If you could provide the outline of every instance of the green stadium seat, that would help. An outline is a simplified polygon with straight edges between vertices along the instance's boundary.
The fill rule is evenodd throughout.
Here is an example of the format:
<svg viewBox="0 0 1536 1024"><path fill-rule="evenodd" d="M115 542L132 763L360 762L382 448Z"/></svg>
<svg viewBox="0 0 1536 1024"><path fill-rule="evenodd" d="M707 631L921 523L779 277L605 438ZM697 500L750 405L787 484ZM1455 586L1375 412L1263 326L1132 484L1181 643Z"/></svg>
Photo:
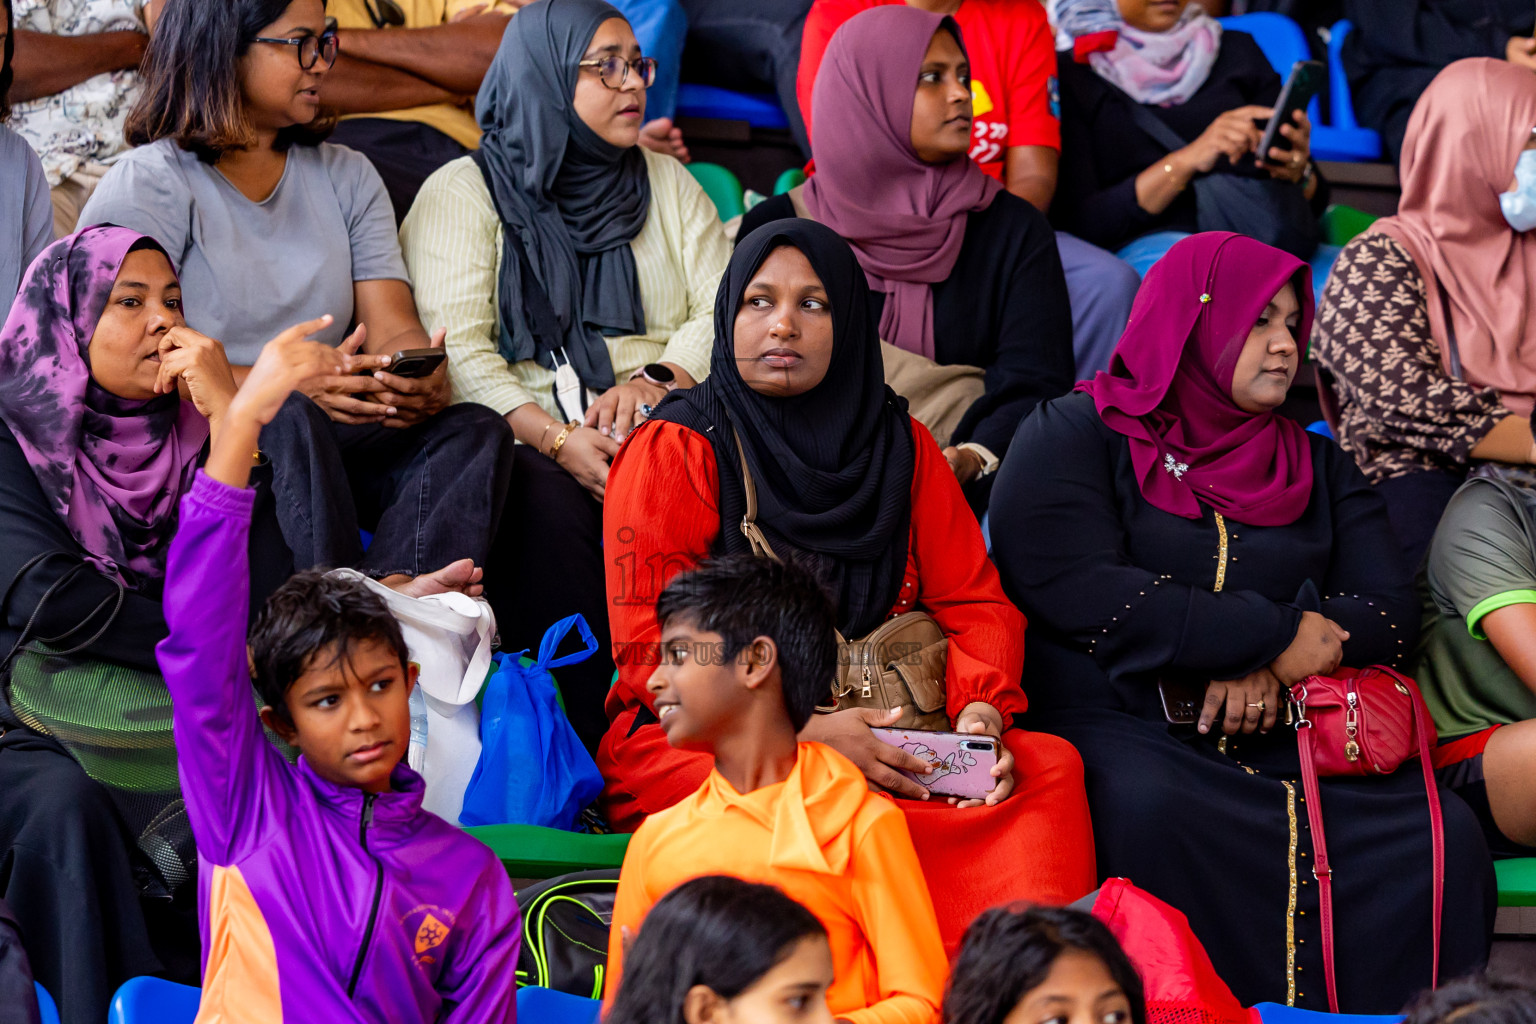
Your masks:
<svg viewBox="0 0 1536 1024"><path fill-rule="evenodd" d="M1378 217L1355 208L1339 204L1331 204L1320 219L1324 243L1331 245L1343 246L1367 229Z"/></svg>
<svg viewBox="0 0 1536 1024"><path fill-rule="evenodd" d="M571 832L538 826L513 824L464 827L465 832L489 846L498 855L511 878L532 879L553 877L571 872L621 866L630 837L627 833L601 835Z"/></svg>
<svg viewBox="0 0 1536 1024"><path fill-rule="evenodd" d="M802 168L789 168L780 174L774 183L773 195L781 195L802 184L808 179Z"/></svg>
<svg viewBox="0 0 1536 1024"><path fill-rule="evenodd" d="M718 215L723 223L745 213L744 190L738 178L725 167L713 163L695 162L686 166L716 206Z"/></svg>
<svg viewBox="0 0 1536 1024"><path fill-rule="evenodd" d="M1495 866L1499 893L1498 906L1503 907L1536 907L1536 858L1519 858L1496 861Z"/></svg>

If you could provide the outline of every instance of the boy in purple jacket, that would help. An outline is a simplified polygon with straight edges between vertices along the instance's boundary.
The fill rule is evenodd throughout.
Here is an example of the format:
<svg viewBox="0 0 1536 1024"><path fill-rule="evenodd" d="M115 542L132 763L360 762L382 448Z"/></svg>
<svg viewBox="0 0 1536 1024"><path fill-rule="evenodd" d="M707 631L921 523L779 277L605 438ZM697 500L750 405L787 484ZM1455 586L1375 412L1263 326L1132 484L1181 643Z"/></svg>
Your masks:
<svg viewBox="0 0 1536 1024"><path fill-rule="evenodd" d="M267 345L212 434L211 456L182 503L178 532L170 548L164 602L170 633L156 651L171 694L183 792L198 848L204 984L199 1022L514 1022L519 915L509 880L492 851L421 807L423 780L403 762L409 742L409 695L416 676L398 626L378 598L355 584L302 573L274 593L253 629L247 662L248 538L254 494L247 484L260 433L295 387L314 377L348 373L348 356L303 338L329 321L314 321L286 332ZM262 719L302 753L293 767L264 738ZM251 693L252 666L265 706L258 717Z"/></svg>

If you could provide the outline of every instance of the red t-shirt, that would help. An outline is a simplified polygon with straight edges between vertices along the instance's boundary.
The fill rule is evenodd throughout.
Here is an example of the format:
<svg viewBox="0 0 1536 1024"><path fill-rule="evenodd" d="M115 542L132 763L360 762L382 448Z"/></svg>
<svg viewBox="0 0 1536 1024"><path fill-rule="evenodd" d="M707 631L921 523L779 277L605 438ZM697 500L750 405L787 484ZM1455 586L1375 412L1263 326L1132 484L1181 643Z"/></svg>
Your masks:
<svg viewBox="0 0 1536 1024"><path fill-rule="evenodd" d="M1054 40L1043 6L1036 0L964 0L955 16L961 31L971 67L974 111L971 157L987 173L1001 181L1007 148L1019 146L1046 146L1059 151L1061 143ZM815 0L804 27L796 93L808 132L812 132L811 107L812 87L827 46L834 32L851 17L865 10L903 0Z"/></svg>

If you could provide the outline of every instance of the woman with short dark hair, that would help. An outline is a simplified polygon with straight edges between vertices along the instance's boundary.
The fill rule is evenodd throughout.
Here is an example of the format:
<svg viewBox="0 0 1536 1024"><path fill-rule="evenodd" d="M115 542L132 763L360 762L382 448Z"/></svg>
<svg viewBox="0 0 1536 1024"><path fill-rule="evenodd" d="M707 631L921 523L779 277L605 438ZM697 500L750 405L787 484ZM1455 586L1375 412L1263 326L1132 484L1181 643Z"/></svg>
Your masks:
<svg viewBox="0 0 1536 1024"><path fill-rule="evenodd" d="M193 301L187 308L188 326L223 343L240 381L265 340L289 323L332 315L316 339L342 348L367 374L311 381L261 433L261 451L271 460L277 488L297 497L277 509L296 567L352 565L381 578L420 573L467 556L484 565L510 474L512 437L500 418L476 404L451 407L445 358L426 374L389 373L396 352L442 346L441 334L430 340L417 315L386 189L370 162L350 149L323 142L333 119L319 107L319 86L338 52L321 0L169 0L146 56L144 94L127 121L126 134L135 145L107 174L82 213L82 224L120 224L155 238L165 247ZM374 532L365 552L358 527Z"/></svg>

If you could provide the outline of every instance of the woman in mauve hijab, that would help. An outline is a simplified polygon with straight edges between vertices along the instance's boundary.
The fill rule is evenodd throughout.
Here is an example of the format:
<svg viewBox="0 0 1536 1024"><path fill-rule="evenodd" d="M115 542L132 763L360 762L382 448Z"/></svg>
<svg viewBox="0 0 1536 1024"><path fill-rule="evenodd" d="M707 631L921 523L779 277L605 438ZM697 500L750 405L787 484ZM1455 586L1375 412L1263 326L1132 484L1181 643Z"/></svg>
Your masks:
<svg viewBox="0 0 1536 1024"><path fill-rule="evenodd" d="M1286 724L1285 694L1292 683L1345 666L1403 665L1413 646L1419 610L1379 498L1344 451L1277 413L1294 378L1313 313L1308 265L1294 257L1237 234L1204 232L1177 243L1148 274L1109 370L1026 418L999 473L991 508L994 551L1006 591L1032 622L1023 683L1031 698L1028 727L1069 738L1083 756L1101 877L1124 876L1184 912L1222 977L1245 1005L1268 1001L1327 1010L1318 892L1294 730ZM1388 777L1321 780L1333 876L1334 946L1340 1009L1352 1013L1389 1013L1430 982L1432 970L1432 849L1424 776L1412 765ZM1483 964L1492 923L1490 858L1477 816L1452 790L1453 766L1441 778L1446 875L1439 977L1454 978ZM1164 711L1183 693L1192 704L1194 722Z"/></svg>

